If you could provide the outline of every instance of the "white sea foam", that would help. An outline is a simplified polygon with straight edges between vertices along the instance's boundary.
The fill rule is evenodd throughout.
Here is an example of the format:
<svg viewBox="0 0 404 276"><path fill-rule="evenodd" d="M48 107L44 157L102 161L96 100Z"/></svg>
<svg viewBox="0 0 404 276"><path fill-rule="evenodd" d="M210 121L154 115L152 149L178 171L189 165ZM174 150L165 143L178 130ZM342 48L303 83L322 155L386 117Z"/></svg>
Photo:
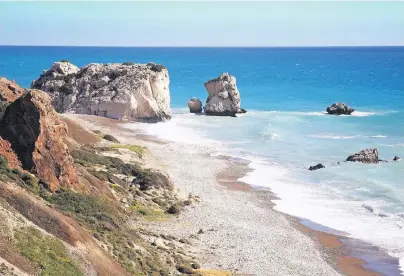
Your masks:
<svg viewBox="0 0 404 276"><path fill-rule="evenodd" d="M254 160L249 166L254 170L241 179L241 180L254 186L261 186L268 187L280 198L274 201L276 210L295 216L305 218L315 222L348 234L349 237L366 241L385 249L393 257L400 259L401 269L403 269L404 259L404 219L400 219L396 215L385 212L380 209L382 203L378 201L360 201L332 194L333 189L327 189L326 186L321 189L308 183L299 183L293 175L287 168L274 164L270 164L262 160ZM363 206L369 206L365 209Z"/></svg>
<svg viewBox="0 0 404 276"><path fill-rule="evenodd" d="M385 138L388 136L382 135L375 135L373 136L369 136L369 138Z"/></svg>
<svg viewBox="0 0 404 276"><path fill-rule="evenodd" d="M314 138L323 139L342 139L340 140L353 139L359 137L357 136L347 136L331 135L324 134L320 134L318 135L311 135L310 137Z"/></svg>

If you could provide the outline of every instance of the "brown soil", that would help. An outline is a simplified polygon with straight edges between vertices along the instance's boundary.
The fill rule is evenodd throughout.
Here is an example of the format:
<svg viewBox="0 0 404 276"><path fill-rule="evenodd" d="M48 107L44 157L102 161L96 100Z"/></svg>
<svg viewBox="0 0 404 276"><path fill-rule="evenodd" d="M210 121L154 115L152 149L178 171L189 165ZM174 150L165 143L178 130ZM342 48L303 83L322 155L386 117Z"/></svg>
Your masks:
<svg viewBox="0 0 404 276"><path fill-rule="evenodd" d="M8 237L2 236L0 236L0 256L11 264L27 273L31 275L35 275L37 269L33 263L32 263L27 259L19 253L19 252L13 245L9 240Z"/></svg>
<svg viewBox="0 0 404 276"><path fill-rule="evenodd" d="M85 129L76 123L69 119L64 117L61 117L62 121L65 122L68 128L68 136L75 140L77 142L82 145L93 145L99 142L100 138L93 133L90 132Z"/></svg>
<svg viewBox="0 0 404 276"><path fill-rule="evenodd" d="M84 252L85 256L90 262L92 266L98 275L129 275L126 271L100 248L89 233L79 225L76 221L71 218L66 216L47 206L30 195L23 190L17 187L13 187L6 185L0 185L0 195L12 206L24 216L38 226L43 229Z"/></svg>

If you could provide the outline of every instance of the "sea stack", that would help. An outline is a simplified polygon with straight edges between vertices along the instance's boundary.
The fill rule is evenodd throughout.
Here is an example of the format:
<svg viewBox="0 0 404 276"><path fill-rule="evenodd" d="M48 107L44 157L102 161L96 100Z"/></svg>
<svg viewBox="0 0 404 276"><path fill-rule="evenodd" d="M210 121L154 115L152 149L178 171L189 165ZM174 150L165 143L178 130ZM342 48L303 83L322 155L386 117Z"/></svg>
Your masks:
<svg viewBox="0 0 404 276"><path fill-rule="evenodd" d="M349 156L346 160L346 161L351 162L360 162L364 163L373 164L379 163L379 157L378 150L376 149L364 149L357 153L355 153Z"/></svg>
<svg viewBox="0 0 404 276"><path fill-rule="evenodd" d="M355 110L344 103L340 102L337 102L328 107L327 108L326 110L328 114L333 115L351 115L353 111Z"/></svg>
<svg viewBox="0 0 404 276"><path fill-rule="evenodd" d="M211 80L205 83L205 87L209 95L206 102L205 111L206 115L225 116L235 116L239 113L246 113L246 111L240 107L241 101L241 97L236 85L236 78L228 73L222 73L219 77Z"/></svg>
<svg viewBox="0 0 404 276"><path fill-rule="evenodd" d="M190 110L190 113L201 113L202 111L202 103L200 99L194 97L190 99L188 103L188 106Z"/></svg>
<svg viewBox="0 0 404 276"><path fill-rule="evenodd" d="M168 69L164 66L153 63L143 64L125 63L105 64L95 63L89 64L80 69L67 61L54 62L50 69L42 73L38 79L32 82L31 87L45 91L51 96L53 105L58 113L72 113L96 115L115 119L152 122L169 120L171 117Z"/></svg>

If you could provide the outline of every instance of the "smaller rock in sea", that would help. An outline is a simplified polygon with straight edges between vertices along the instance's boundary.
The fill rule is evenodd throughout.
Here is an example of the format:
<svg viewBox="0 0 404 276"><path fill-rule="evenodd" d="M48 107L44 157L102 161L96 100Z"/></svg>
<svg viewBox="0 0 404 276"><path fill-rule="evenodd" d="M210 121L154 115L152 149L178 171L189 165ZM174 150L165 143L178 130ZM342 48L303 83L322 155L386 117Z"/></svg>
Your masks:
<svg viewBox="0 0 404 276"><path fill-rule="evenodd" d="M346 161L353 162L359 162L371 164L373 163L374 164L379 162L378 151L377 149L364 149L357 153L355 153L349 156L346 160Z"/></svg>
<svg viewBox="0 0 404 276"><path fill-rule="evenodd" d="M333 115L351 115L353 111L355 110L344 103L340 102L337 102L328 107L327 108L326 110L328 114Z"/></svg>
<svg viewBox="0 0 404 276"><path fill-rule="evenodd" d="M393 158L393 161L399 161L402 159L400 157L396 156Z"/></svg>
<svg viewBox="0 0 404 276"><path fill-rule="evenodd" d="M326 167L322 164L320 163L314 166L310 166L308 170L310 170L311 171L321 169Z"/></svg>
<svg viewBox="0 0 404 276"><path fill-rule="evenodd" d="M199 98L194 97L190 99L188 103L188 106L190 110L190 113L202 113L202 103Z"/></svg>

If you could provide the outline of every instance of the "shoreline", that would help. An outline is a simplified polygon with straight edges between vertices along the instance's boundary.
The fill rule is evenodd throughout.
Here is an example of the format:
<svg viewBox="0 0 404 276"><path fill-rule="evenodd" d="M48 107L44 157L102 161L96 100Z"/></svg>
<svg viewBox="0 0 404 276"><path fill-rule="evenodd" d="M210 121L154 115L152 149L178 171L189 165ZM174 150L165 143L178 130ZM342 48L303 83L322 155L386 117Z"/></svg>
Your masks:
<svg viewBox="0 0 404 276"><path fill-rule="evenodd" d="M314 229L314 223L278 212L273 209L274 204L272 200L277 198L269 189L259 189L239 180L251 170L248 160L236 160L232 157L223 155L213 156L201 152L200 157L207 164L217 165L213 173L215 185L221 199L231 202L240 198L245 204L259 212L258 218L274 217L284 223L282 219L287 221L285 225L291 226L297 231L310 239L314 244L310 244L307 240L301 243L307 243L307 248L294 248L294 250L316 250L318 254L312 252L313 262L318 262L313 271L317 271L324 265L323 275L338 275L342 272L346 275L365 276L373 276L382 275L375 270L370 259L362 258L360 252L355 254L355 246L359 243L351 239L341 236ZM180 168L160 162L166 157L172 155L181 154L173 150L176 149L175 143L167 142L146 134L136 134L121 126L126 123L100 117L81 115L62 115L68 118L76 118L86 123L110 128L116 136L128 143L134 143L133 138L138 139L135 143L140 142L148 147L154 160L145 160L169 172L170 176L174 174L184 174ZM216 248L227 244L220 239L226 239L230 232L225 236L219 235L219 240L215 234L220 230L212 228L213 232L205 229L205 233L213 234L211 238L219 244L212 246L208 246L201 244L206 240L202 237L192 242L197 244L202 264L206 263L211 267L231 270L235 273L241 272L243 276L255 268L253 264L260 262L248 259L248 265L243 263L241 259L237 260L237 254L218 261L224 265L212 261L213 256L220 258L226 255L226 251ZM191 219L199 209L203 212L212 214L217 207L216 203L209 206L202 195L202 202L194 206L174 221L161 223L157 226L167 232L179 230L172 223L185 224L180 234L187 238L196 231L191 229L196 227L186 227L186 223L198 224L198 218ZM177 188L180 188L180 193L191 193L195 190L202 191L191 185L198 185L198 183L177 184L175 175L173 179ZM304 267L294 275L310 275L311 267ZM398 264L398 260L385 256L390 265ZM238 240L245 240L249 235L241 231ZM187 181L193 182L192 170L187 176ZM305 259L298 252L294 252L296 259ZM267 270L267 274L247 274L250 275L277 275ZM284 267L287 263L281 262L288 260L280 258L281 263L275 263ZM382 257L381 249L372 248ZM236 225L245 227L242 222L233 222ZM264 238L267 231L263 230L259 233ZM290 230L290 235L297 235L294 231ZM259 222L260 226L264 226L268 224ZM254 254L253 248L247 253ZM269 269L266 264L261 269ZM266 253L261 260L265 261ZM300 264L296 261L296 269ZM160 152L163 147L165 153ZM193 153L185 153L191 156ZM205 224L210 224L207 220Z"/></svg>

